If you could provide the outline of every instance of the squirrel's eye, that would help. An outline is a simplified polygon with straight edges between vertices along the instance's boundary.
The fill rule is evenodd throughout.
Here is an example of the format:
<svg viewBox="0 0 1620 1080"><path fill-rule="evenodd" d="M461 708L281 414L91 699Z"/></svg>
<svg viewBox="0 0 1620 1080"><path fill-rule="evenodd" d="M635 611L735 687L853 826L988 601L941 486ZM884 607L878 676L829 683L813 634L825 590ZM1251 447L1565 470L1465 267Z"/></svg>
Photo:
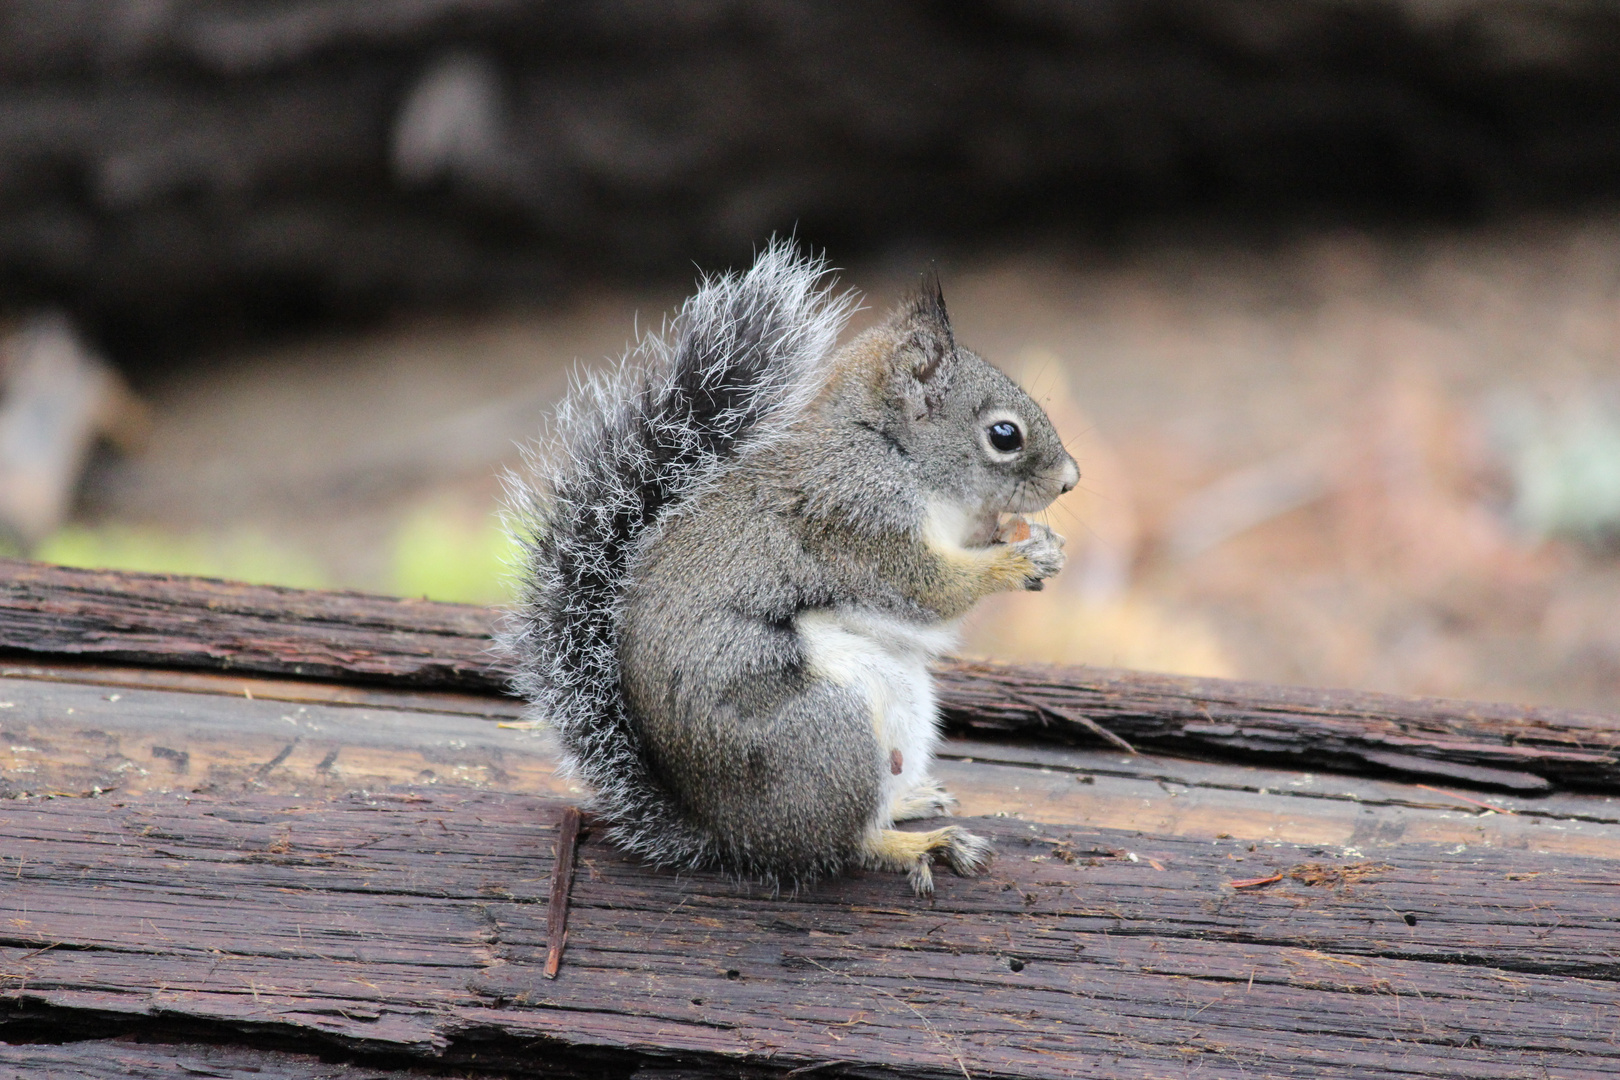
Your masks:
<svg viewBox="0 0 1620 1080"><path fill-rule="evenodd" d="M1010 453L1022 448L1024 441L1023 434L1018 425L1010 421L1003 420L990 425L988 429L989 442L996 451Z"/></svg>

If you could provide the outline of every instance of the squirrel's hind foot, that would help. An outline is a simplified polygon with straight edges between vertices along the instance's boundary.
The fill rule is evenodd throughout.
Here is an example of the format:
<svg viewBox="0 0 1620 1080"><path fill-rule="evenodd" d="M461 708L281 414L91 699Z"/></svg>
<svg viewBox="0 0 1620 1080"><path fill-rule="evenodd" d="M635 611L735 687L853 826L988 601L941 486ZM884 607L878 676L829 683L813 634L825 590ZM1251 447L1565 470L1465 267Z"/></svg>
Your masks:
<svg viewBox="0 0 1620 1080"><path fill-rule="evenodd" d="M990 864L994 850L988 841L955 825L926 832L909 832L891 829L876 830L864 843L863 862L867 868L906 872L915 894L925 897L933 895L932 863L937 857L961 877L976 876L984 872Z"/></svg>
<svg viewBox="0 0 1620 1080"><path fill-rule="evenodd" d="M891 813L892 820L896 822L916 820L950 815L959 802L955 797L947 792L937 780L926 780L897 797L892 804Z"/></svg>

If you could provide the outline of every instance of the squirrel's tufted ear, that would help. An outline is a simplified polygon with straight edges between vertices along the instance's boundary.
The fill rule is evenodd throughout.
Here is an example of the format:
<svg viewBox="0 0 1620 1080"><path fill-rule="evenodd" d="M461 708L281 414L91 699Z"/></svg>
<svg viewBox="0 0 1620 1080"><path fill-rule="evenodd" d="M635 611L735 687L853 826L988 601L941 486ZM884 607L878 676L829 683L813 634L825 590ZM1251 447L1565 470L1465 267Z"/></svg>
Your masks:
<svg viewBox="0 0 1620 1080"><path fill-rule="evenodd" d="M910 319L912 340L919 354L913 374L919 382L926 384L934 381L951 358L955 350L954 336L937 271L931 269L924 277L922 287L911 304Z"/></svg>
<svg viewBox="0 0 1620 1080"><path fill-rule="evenodd" d="M898 343L894 359L901 395L914 405L914 412L919 418L936 407L948 388L955 365L956 345L937 272L929 271L918 293L897 311L892 322Z"/></svg>

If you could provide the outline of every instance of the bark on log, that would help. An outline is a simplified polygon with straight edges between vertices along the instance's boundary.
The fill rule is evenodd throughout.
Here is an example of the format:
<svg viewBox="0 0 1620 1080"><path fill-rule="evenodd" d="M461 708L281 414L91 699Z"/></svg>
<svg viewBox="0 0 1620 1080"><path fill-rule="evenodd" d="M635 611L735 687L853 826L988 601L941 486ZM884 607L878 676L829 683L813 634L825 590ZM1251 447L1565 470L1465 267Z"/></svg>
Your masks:
<svg viewBox="0 0 1620 1080"><path fill-rule="evenodd" d="M1081 716L1142 748L1195 757L1266 761L1298 767L1442 778L1447 783L1534 793L1559 788L1620 791L1620 716L1540 707L1451 701L1074 667L1039 667L951 661L938 668L940 696L946 724L956 731L1096 743ZM490 641L495 611L463 605L253 586L196 578L80 570L0 560L0 651L44 657L86 659L489 692L503 692L507 674Z"/></svg>
<svg viewBox="0 0 1620 1080"><path fill-rule="evenodd" d="M1109 669L993 664L954 660L938 667L939 692L947 722L957 730L988 738L1000 733L1095 742L1072 717L1082 716L1141 747L1172 754L1285 763L1292 767L1399 773L1466 785L1536 793L1556 785L1594 790L1620 790L1620 715L1526 706L1284 686L1225 679L1184 677Z"/></svg>
<svg viewBox="0 0 1620 1080"><path fill-rule="evenodd" d="M800 1075L813 1069L863 1078L1167 1075L1198 1069L1211 1075L1500 1077L1549 1069L1556 1075L1620 1076L1620 982L1613 861L1397 844L1360 857L1318 848L1141 836L996 818L966 822L995 840L999 859L985 878L942 878L934 902L918 901L896 874L845 878L782 898L708 874L657 874L587 837L572 897L569 958L556 982L542 978L549 866L563 801L419 787L326 800L278 796L27 801L0 805L0 833L9 838L0 937L0 1030L111 1035L182 1028L304 1052L333 1047L399 1061L505 1069L529 1075L624 1075L645 1067L690 1069L698 1075Z"/></svg>
<svg viewBox="0 0 1620 1080"><path fill-rule="evenodd" d="M323 799L356 790L389 791L400 785L450 784L580 801L585 793L560 771L556 745L549 732L513 724L506 699L368 688L363 699L306 697L309 690L354 688L307 681L256 679L148 668L171 682L168 690L121 682L82 683L65 671L48 679L0 662L0 800L115 792L122 798L283 794ZM1532 797L1408 783L1400 780L1148 756L1126 757L1113 750L950 738L941 743L933 774L959 800L962 814L1085 823L1092 827L1209 840L1222 836L1263 844L1282 836L1300 844L1355 845L1422 843L1460 850L1488 847L1586 858L1620 854L1620 798L1567 792ZM101 669L115 677L133 669Z"/></svg>
<svg viewBox="0 0 1620 1080"><path fill-rule="evenodd" d="M16 560L0 560L0 649L37 655L440 688L501 692L506 682L490 638L495 612L474 606L243 584L206 578L72 569Z"/></svg>

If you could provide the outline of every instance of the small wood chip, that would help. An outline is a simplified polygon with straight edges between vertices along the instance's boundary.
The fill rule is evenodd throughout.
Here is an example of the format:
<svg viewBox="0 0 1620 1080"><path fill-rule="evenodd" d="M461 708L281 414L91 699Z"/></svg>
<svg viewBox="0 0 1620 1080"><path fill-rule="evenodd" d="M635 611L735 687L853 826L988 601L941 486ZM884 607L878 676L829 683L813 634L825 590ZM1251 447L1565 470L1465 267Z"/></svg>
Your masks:
<svg viewBox="0 0 1620 1080"><path fill-rule="evenodd" d="M1232 888L1241 890L1261 887L1281 881L1284 876L1281 872L1268 877L1236 880L1228 882Z"/></svg>
<svg viewBox="0 0 1620 1080"><path fill-rule="evenodd" d="M1339 888L1355 884L1368 877L1393 869L1389 864L1369 861L1363 861L1354 864L1334 865L1315 862L1299 864L1289 869L1286 875L1292 880L1307 886L1321 886Z"/></svg>
<svg viewBox="0 0 1620 1080"><path fill-rule="evenodd" d="M889 761L890 773L897 776L901 774L903 770L903 755L900 749L896 748L891 750Z"/></svg>
<svg viewBox="0 0 1620 1080"><path fill-rule="evenodd" d="M576 848L582 821L582 812L576 807L569 807L564 811L560 823L553 869L547 915L547 934L548 952L543 974L546 978L553 979L557 977L566 940L569 900L574 873Z"/></svg>

